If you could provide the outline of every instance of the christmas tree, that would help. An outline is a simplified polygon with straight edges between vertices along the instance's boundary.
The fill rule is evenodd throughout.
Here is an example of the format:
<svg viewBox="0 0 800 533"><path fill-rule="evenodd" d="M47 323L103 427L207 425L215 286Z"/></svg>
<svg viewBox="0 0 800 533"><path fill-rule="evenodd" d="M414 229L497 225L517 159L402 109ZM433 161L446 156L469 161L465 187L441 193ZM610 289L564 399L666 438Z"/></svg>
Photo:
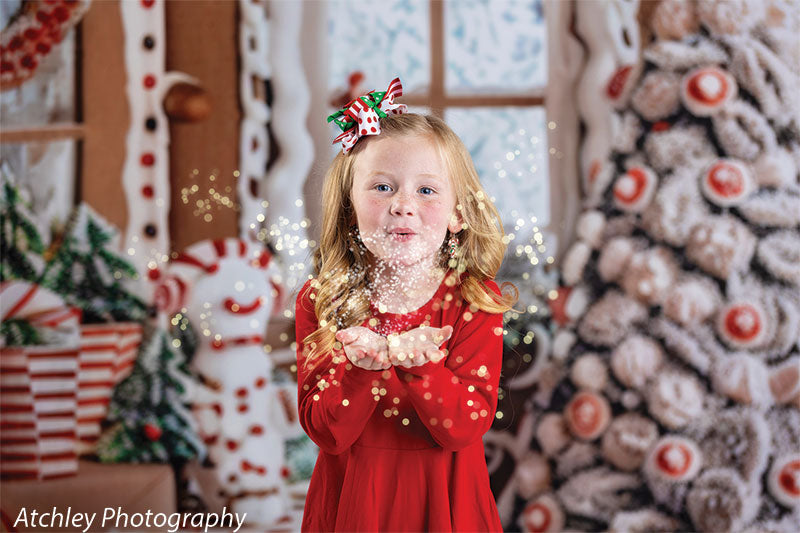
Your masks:
<svg viewBox="0 0 800 533"><path fill-rule="evenodd" d="M645 65L618 117L613 153L592 180L578 228L578 240L564 257L561 273L563 286L552 299L553 319L562 324L554 342L552 362L561 365L561 375L531 429L534 458L516 464L517 495L514 519L526 531L586 530L637 531L797 531L800 518L800 186L797 179L800 166L800 14L796 4L773 2L767 11L761 2L684 2L663 0L654 13L652 28L657 39L643 50Z"/></svg>
<svg viewBox="0 0 800 533"><path fill-rule="evenodd" d="M81 204L73 215L56 252L47 265L40 283L63 296L67 303L83 310L83 323L142 321L147 315L145 303L126 288L126 281L139 279L134 267L113 251L116 230L86 204Z"/></svg>
<svg viewBox="0 0 800 533"><path fill-rule="evenodd" d="M106 422L111 426L103 433L97 444L97 454L102 462L143 462L180 463L205 453L205 447L195 432L193 416L187 408L185 396L190 379L184 355L180 349L180 342L165 329L152 329L140 352L131 375L115 388Z"/></svg>
<svg viewBox="0 0 800 533"><path fill-rule="evenodd" d="M45 252L46 245L36 221L30 209L29 203L25 199L21 190L13 182L8 165L4 160L0 166L0 282L12 279L18 279L34 282L38 281L43 269L44 263L42 256Z"/></svg>

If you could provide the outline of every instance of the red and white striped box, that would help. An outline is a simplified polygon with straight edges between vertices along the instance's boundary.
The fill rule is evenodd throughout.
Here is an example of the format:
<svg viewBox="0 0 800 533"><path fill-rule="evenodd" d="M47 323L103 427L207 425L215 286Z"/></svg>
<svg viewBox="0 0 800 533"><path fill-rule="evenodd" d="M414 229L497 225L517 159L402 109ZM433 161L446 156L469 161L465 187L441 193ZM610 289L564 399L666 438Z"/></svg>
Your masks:
<svg viewBox="0 0 800 533"><path fill-rule="evenodd" d="M0 352L0 479L32 479L38 477L40 466L38 451L38 438L31 386L26 353L24 348L2 348Z"/></svg>
<svg viewBox="0 0 800 533"><path fill-rule="evenodd" d="M0 476L4 479L34 478L46 479L74 474L77 470L77 455L76 451L78 347L69 348L49 346L5 347L0 353L1 415L0 460Z"/></svg>
<svg viewBox="0 0 800 533"><path fill-rule="evenodd" d="M91 324L81 326L81 350L79 360L77 432L78 438L78 450L80 454L91 453L100 433L100 426L106 415L113 387L115 383L114 372L117 356L118 330L115 324Z"/></svg>
<svg viewBox="0 0 800 533"><path fill-rule="evenodd" d="M126 378L132 371L142 338L142 326L138 323L123 323L95 324L81 325L81 350L79 367L78 394L78 454L93 454L96 442L100 435L102 421L106 418L114 386Z"/></svg>
<svg viewBox="0 0 800 533"><path fill-rule="evenodd" d="M133 322L117 323L119 336L118 339L118 353L117 362L115 368L115 384L120 383L132 373L134 365L142 339L143 333L143 329L141 324Z"/></svg>
<svg viewBox="0 0 800 533"><path fill-rule="evenodd" d="M39 478L46 479L74 474L77 470L77 411L78 369L80 349L77 345L71 348L57 347L27 347L28 366L34 403L34 410L37 421L38 442L41 465Z"/></svg>

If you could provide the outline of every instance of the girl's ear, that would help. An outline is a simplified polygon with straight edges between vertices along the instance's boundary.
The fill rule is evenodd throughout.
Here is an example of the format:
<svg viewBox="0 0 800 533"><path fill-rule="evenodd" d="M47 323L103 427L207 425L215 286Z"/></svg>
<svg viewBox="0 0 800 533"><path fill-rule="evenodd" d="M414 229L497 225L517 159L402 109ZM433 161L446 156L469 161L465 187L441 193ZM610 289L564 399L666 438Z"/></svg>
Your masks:
<svg viewBox="0 0 800 533"><path fill-rule="evenodd" d="M460 213L456 209L450 217L450 221L448 225L448 229L452 234L456 234L461 231L463 222L463 220Z"/></svg>

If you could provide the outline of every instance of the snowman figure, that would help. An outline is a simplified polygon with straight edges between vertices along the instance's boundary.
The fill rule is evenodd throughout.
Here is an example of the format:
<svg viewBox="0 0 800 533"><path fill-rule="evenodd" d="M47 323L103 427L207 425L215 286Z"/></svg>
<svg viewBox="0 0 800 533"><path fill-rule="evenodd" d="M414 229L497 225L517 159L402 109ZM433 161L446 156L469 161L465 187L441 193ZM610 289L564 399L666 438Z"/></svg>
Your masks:
<svg viewBox="0 0 800 533"><path fill-rule="evenodd" d="M191 246L171 262L169 272L155 292L158 307L171 313L181 310L198 333L199 342L191 366L200 383L194 386L190 396L200 435L206 443L218 482L230 507L237 513L247 513L247 524L269 527L287 519L290 502L285 481L289 474L284 457L285 440L303 434L294 408L297 399L285 396L295 394L294 387L282 387L272 382L273 363L264 349L264 337L269 317L279 305L282 288L271 279L275 273L270 253L242 240L232 238L218 241L202 241Z"/></svg>

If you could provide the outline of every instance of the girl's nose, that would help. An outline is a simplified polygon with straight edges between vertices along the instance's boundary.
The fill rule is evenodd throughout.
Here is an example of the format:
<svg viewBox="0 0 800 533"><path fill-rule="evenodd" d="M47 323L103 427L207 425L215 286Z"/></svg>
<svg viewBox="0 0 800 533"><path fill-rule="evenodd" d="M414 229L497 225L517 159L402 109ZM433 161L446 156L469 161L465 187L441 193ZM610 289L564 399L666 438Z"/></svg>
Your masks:
<svg viewBox="0 0 800 533"><path fill-rule="evenodd" d="M393 215L401 216L406 215L410 215L414 213L414 204L411 198L406 193L398 192L392 200L391 211Z"/></svg>

